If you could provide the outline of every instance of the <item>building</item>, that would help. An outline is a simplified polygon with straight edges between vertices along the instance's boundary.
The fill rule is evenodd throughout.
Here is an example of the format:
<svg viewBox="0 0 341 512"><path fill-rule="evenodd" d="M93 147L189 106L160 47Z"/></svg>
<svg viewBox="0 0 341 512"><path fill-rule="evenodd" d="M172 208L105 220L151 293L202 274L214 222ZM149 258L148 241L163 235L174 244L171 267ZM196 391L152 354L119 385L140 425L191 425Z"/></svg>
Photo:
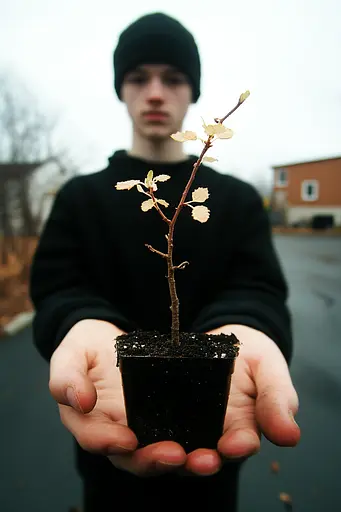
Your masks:
<svg viewBox="0 0 341 512"><path fill-rule="evenodd" d="M341 156L319 160L286 164L273 167L274 175L271 203L272 216L274 224L280 224L292 226L318 226L322 227L341 226Z"/></svg>

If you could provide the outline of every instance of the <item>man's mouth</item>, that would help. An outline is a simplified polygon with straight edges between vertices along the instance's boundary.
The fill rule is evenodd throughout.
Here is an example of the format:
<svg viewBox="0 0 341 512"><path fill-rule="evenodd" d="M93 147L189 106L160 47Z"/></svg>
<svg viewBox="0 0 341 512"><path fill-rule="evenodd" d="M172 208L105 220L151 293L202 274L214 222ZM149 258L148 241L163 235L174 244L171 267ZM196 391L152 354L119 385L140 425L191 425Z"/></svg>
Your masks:
<svg viewBox="0 0 341 512"><path fill-rule="evenodd" d="M144 119L151 121L155 121L160 122L164 121L168 118L168 114L161 112L151 111L149 112L145 112L143 115Z"/></svg>

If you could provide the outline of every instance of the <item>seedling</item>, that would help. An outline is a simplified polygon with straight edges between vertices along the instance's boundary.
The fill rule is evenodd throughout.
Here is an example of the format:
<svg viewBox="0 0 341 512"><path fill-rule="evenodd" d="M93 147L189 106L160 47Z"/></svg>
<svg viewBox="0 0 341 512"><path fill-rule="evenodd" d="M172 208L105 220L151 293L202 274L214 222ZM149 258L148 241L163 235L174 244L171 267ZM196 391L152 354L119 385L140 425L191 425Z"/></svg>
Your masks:
<svg viewBox="0 0 341 512"><path fill-rule="evenodd" d="M210 211L203 203L209 198L209 189L202 187L195 189L192 193L192 199L187 202L187 197L198 170L202 162L215 162L216 158L209 156L204 156L216 140L227 140L233 136L232 130L224 126L224 121L246 100L250 93L246 90L240 97L235 107L222 118L214 118L215 124L206 125L203 120L203 126L205 135L202 139L193 131L178 132L171 135L172 139L181 143L190 141L201 140L203 144L203 148L199 157L195 163L190 177L172 217L170 219L161 208L168 208L169 204L165 200L158 198L155 194L158 190L158 184L169 180L170 176L163 174L154 177L153 169L149 171L144 181L132 179L116 183L116 190L130 190L136 187L139 193L146 195L148 199L144 200L141 205L142 212L147 212L155 208L164 222L168 224L167 245L167 252L159 250L146 243L146 247L166 260L168 272L167 276L170 294L172 319L171 330L171 341L176 345L180 345L179 306L179 301L176 288L175 271L183 269L188 265L188 260L176 265L173 263L174 231L176 222L183 207L188 206L192 211L193 220L203 223L209 221Z"/></svg>

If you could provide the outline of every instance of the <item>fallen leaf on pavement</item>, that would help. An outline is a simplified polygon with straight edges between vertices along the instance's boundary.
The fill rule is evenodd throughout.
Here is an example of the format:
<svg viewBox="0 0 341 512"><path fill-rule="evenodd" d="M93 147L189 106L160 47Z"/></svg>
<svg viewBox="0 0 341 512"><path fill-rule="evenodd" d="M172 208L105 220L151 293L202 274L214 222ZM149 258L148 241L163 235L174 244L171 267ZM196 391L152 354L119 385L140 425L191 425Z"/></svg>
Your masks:
<svg viewBox="0 0 341 512"><path fill-rule="evenodd" d="M292 504L292 499L290 495L284 492L282 492L281 494L280 492L279 498L282 502L286 504L291 506Z"/></svg>
<svg viewBox="0 0 341 512"><path fill-rule="evenodd" d="M271 464L271 471L274 473L279 473L280 467L279 463L277 461L273 461Z"/></svg>

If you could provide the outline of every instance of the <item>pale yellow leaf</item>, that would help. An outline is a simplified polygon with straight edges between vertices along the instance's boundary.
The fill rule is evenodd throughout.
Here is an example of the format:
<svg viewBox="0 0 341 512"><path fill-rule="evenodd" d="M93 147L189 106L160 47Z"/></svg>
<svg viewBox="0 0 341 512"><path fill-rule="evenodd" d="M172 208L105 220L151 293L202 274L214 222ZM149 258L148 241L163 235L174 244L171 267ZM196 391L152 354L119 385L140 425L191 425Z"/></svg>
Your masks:
<svg viewBox="0 0 341 512"><path fill-rule="evenodd" d="M204 156L206 157L203 157L202 161L204 162L208 162L211 163L219 160L216 159L216 158L208 156Z"/></svg>
<svg viewBox="0 0 341 512"><path fill-rule="evenodd" d="M185 142L184 136L183 133L178 131L178 132L175 133L171 135L171 138L176 141L179 142Z"/></svg>
<svg viewBox="0 0 341 512"><path fill-rule="evenodd" d="M249 90L245 91L242 95L241 93L239 100L239 103L243 103L250 95L250 91Z"/></svg>
<svg viewBox="0 0 341 512"><path fill-rule="evenodd" d="M143 212L147 212L149 210L153 208L154 204L152 199L148 199L141 204L141 208Z"/></svg>
<svg viewBox="0 0 341 512"><path fill-rule="evenodd" d="M192 201L195 202L204 202L208 199L209 195L208 189L206 188L200 187L193 191L192 196Z"/></svg>
<svg viewBox="0 0 341 512"><path fill-rule="evenodd" d="M212 124L208 125L204 124L204 128L207 135L212 136L220 134L225 132L227 129L224 125L220 123L215 123L217 124Z"/></svg>
<svg viewBox="0 0 341 512"><path fill-rule="evenodd" d="M210 213L209 209L205 206L199 205L200 206L195 206L192 210L192 215L193 219L198 221L202 223L204 223L209 219Z"/></svg>
<svg viewBox="0 0 341 512"><path fill-rule="evenodd" d="M213 136L215 134L214 127L216 125L208 125L204 124L203 126L206 134L210 136Z"/></svg>
<svg viewBox="0 0 341 512"><path fill-rule="evenodd" d="M191 131L186 131L185 130L184 135L186 141L197 140L197 134L195 132Z"/></svg>
<svg viewBox="0 0 341 512"><path fill-rule="evenodd" d="M129 190L140 183L140 181L138 180L129 180L127 181L117 182L116 186L115 186L117 190Z"/></svg>
<svg viewBox="0 0 341 512"><path fill-rule="evenodd" d="M231 129L225 128L225 131L217 134L218 135L216 135L218 139L229 139L233 137L233 131Z"/></svg>
<svg viewBox="0 0 341 512"><path fill-rule="evenodd" d="M141 185L139 183L137 186L137 190L142 193L146 193L145 192Z"/></svg>
<svg viewBox="0 0 341 512"><path fill-rule="evenodd" d="M169 202L168 204L165 200L159 199L157 199L157 202L161 204L162 206L167 207L169 206Z"/></svg>
<svg viewBox="0 0 341 512"><path fill-rule="evenodd" d="M156 182L158 181L160 182L164 182L170 179L170 176L168 175L166 175L162 174L164 175L159 175L154 178L155 183Z"/></svg>
<svg viewBox="0 0 341 512"><path fill-rule="evenodd" d="M153 188L153 172L154 171L150 170L147 175L146 179L145 180L145 186L148 188Z"/></svg>
<svg viewBox="0 0 341 512"><path fill-rule="evenodd" d="M174 134L171 135L171 138L176 141L179 142L184 142L194 140L198 139L197 138L197 136L195 132L191 131L179 132L179 131Z"/></svg>

